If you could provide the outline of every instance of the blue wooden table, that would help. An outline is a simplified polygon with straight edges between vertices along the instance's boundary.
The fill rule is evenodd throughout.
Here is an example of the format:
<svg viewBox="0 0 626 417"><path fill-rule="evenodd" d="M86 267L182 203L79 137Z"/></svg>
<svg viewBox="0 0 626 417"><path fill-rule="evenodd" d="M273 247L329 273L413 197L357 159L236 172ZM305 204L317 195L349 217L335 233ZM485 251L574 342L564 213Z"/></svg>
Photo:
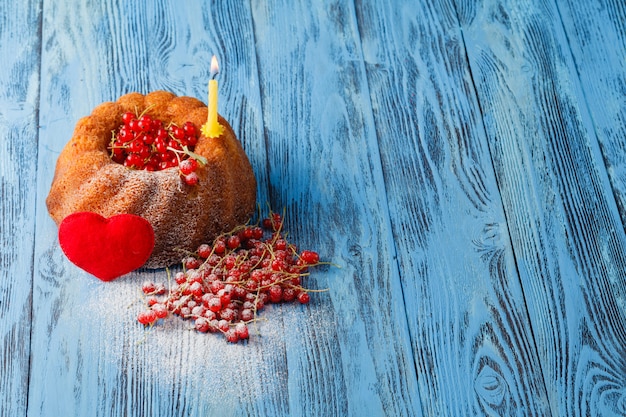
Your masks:
<svg viewBox="0 0 626 417"><path fill-rule="evenodd" d="M94 1L0 0L0 416L625 416L626 408L626 5L623 0L581 0L215 1ZM285 210L290 239L337 266L316 268L307 285L328 291L313 294L310 305L270 305L247 343L229 344L221 337L191 332L188 321L172 320L147 331L135 319L143 306L139 289L144 279L166 282L165 270L139 270L107 284L72 265L63 254L45 204L58 154L72 134L76 121L98 105L132 91L164 90L205 100L211 55L220 58L220 111L239 135L257 176L259 203Z"/></svg>

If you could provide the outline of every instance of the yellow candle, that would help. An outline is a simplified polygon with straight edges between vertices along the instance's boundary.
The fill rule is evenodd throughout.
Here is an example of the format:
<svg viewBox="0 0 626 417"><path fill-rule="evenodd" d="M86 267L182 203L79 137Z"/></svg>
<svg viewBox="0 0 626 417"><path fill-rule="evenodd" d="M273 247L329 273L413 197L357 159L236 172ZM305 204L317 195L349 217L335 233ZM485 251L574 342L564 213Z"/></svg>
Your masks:
<svg viewBox="0 0 626 417"><path fill-rule="evenodd" d="M213 79L209 81L208 90L209 88L208 105L208 122L210 127L213 128L218 122L218 114L217 110L218 102L218 85L217 80Z"/></svg>
<svg viewBox="0 0 626 417"><path fill-rule="evenodd" d="M208 118L206 123L201 128L202 132L205 137L218 137L223 133L224 129L219 123L218 118L218 81L212 78L219 72L219 68L217 60L213 55L211 63L211 78L208 84Z"/></svg>

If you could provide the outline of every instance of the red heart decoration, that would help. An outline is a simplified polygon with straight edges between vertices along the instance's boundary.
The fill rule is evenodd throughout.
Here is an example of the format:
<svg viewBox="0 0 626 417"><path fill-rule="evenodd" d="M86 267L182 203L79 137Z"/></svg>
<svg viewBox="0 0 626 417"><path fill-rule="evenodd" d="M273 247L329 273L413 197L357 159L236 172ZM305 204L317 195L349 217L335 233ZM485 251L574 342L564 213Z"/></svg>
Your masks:
<svg viewBox="0 0 626 417"><path fill-rule="evenodd" d="M104 281L110 281L134 270L142 266L150 256L154 247L154 232L150 223L141 217L130 214L122 214L106 218L96 213L90 212L77 212L66 217L59 226L59 243L64 253L71 262L100 279Z"/></svg>

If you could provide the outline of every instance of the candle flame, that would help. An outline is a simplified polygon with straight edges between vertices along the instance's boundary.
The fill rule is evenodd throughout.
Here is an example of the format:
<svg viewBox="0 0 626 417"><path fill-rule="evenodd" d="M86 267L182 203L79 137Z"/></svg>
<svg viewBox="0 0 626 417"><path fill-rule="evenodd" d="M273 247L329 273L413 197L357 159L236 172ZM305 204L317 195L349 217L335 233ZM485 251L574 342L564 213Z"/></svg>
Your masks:
<svg viewBox="0 0 626 417"><path fill-rule="evenodd" d="M215 55L213 55L211 61L210 72L211 78L214 78L219 72L219 67L217 59Z"/></svg>

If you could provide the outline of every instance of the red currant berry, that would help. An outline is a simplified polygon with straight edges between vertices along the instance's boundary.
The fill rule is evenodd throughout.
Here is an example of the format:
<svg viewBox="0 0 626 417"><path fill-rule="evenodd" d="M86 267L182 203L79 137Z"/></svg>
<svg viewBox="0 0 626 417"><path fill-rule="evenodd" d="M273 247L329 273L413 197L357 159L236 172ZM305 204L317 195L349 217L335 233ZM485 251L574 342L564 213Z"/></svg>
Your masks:
<svg viewBox="0 0 626 417"><path fill-rule="evenodd" d="M118 140L123 143L125 143L129 142L134 139L135 135L131 129L126 127L122 127L119 131L117 135Z"/></svg>
<svg viewBox="0 0 626 417"><path fill-rule="evenodd" d="M189 174L184 176L184 180L187 185L194 186L198 184L199 183L199 179L198 175L194 172L192 172Z"/></svg>
<svg viewBox="0 0 626 417"><path fill-rule="evenodd" d="M224 240L220 239L214 243L214 252L219 255L221 255L225 253L226 247L226 243Z"/></svg>
<svg viewBox="0 0 626 417"><path fill-rule="evenodd" d="M254 292L258 289L259 285L257 282L251 279L245 282L245 288L247 291Z"/></svg>
<svg viewBox="0 0 626 417"><path fill-rule="evenodd" d="M222 288L224 289L219 290L217 294L217 295L220 299L221 304L223 305L227 305L231 300L231 296L230 291L227 291L226 288Z"/></svg>
<svg viewBox="0 0 626 417"><path fill-rule="evenodd" d="M235 265L237 260L236 256L232 255L228 255L224 260L224 268L229 271L233 269Z"/></svg>
<svg viewBox="0 0 626 417"><path fill-rule="evenodd" d="M308 293L303 291L299 293L297 297L298 301L302 304L306 304L309 303L310 299L310 297Z"/></svg>
<svg viewBox="0 0 626 417"><path fill-rule="evenodd" d="M152 119L149 115L144 115L139 119L138 123L138 127L139 127L141 131L146 132L152 129Z"/></svg>
<svg viewBox="0 0 626 417"><path fill-rule="evenodd" d="M157 318L161 319L167 317L168 313L168 312L167 308L162 304L158 303L152 306L152 310L154 311Z"/></svg>
<svg viewBox="0 0 626 417"><path fill-rule="evenodd" d="M148 311L143 311L138 314L137 318L138 322L144 325L149 325L155 322L157 319L156 313L152 310L146 310Z"/></svg>
<svg viewBox="0 0 626 417"><path fill-rule="evenodd" d="M189 292L193 295L199 298L204 294L204 291L202 286L203 285L198 282L194 282L190 285L189 290Z"/></svg>
<svg viewBox="0 0 626 417"><path fill-rule="evenodd" d="M131 112L127 112L122 115L122 119L124 123L124 124L128 125L130 122L132 120L136 118L134 114Z"/></svg>
<svg viewBox="0 0 626 417"><path fill-rule="evenodd" d="M200 305L197 305L193 307L191 311L192 316L196 317L200 317L205 315L206 309L204 306Z"/></svg>
<svg viewBox="0 0 626 417"><path fill-rule="evenodd" d="M254 314L252 310L250 309L242 309L239 315L241 320L248 321L252 320L254 318Z"/></svg>
<svg viewBox="0 0 626 417"><path fill-rule="evenodd" d="M270 297L270 301L274 303L278 303L282 300L283 294L283 288L278 285L274 285L270 288L269 293Z"/></svg>
<svg viewBox="0 0 626 417"><path fill-rule="evenodd" d="M185 306L180 308L180 316L186 319L190 317L191 315L191 310L189 307Z"/></svg>
<svg viewBox="0 0 626 417"><path fill-rule="evenodd" d="M222 307L222 304L219 297L214 296L208 300L207 307L210 310L216 313L220 311Z"/></svg>
<svg viewBox="0 0 626 417"><path fill-rule="evenodd" d="M185 137L185 132L182 128L177 126L173 126L171 130L172 132L173 137L179 140L184 139Z"/></svg>
<svg viewBox="0 0 626 417"><path fill-rule="evenodd" d="M156 289L156 285L152 282L150 281L145 281L142 285L142 290L146 295L154 293Z"/></svg>
<svg viewBox="0 0 626 417"><path fill-rule="evenodd" d="M294 300L296 296L296 293L294 289L292 288L285 288L283 291L283 301L288 302L290 302Z"/></svg>
<svg viewBox="0 0 626 417"><path fill-rule="evenodd" d="M168 150L167 147L167 143L162 139L158 137L155 140L154 145L155 149L158 153L162 155L166 154Z"/></svg>
<svg viewBox="0 0 626 417"><path fill-rule="evenodd" d="M282 226L282 222L283 220L281 215L277 213L272 213L271 220L272 227L274 231L278 231Z"/></svg>
<svg viewBox="0 0 626 417"><path fill-rule="evenodd" d="M155 141L155 136L154 136L151 134L145 134L143 137L143 143L146 145L152 145Z"/></svg>
<svg viewBox="0 0 626 417"><path fill-rule="evenodd" d="M187 282L187 277L184 273L179 271L180 272L177 272L174 278L176 283L180 285Z"/></svg>
<svg viewBox="0 0 626 417"><path fill-rule="evenodd" d="M175 140L173 140L168 142L168 146L176 151L182 151L182 146L180 142Z"/></svg>
<svg viewBox="0 0 626 417"><path fill-rule="evenodd" d="M182 174L186 176L186 175L191 174L191 173L196 171L198 165L195 159L191 158L190 158L180 162L179 167L180 170Z"/></svg>
<svg viewBox="0 0 626 417"><path fill-rule="evenodd" d="M236 298L236 299L240 300L244 299L247 292L245 288L238 286L236 286L233 291L233 293L232 297Z"/></svg>
<svg viewBox="0 0 626 417"><path fill-rule="evenodd" d="M223 289L225 285L223 281L219 280L214 280L210 282L209 287L210 291L214 294L217 294L220 289Z"/></svg>
<svg viewBox="0 0 626 417"><path fill-rule="evenodd" d="M274 259L271 263L272 270L277 271L284 271L286 268L286 263L281 259Z"/></svg>
<svg viewBox="0 0 626 417"><path fill-rule="evenodd" d="M239 341L239 337L235 329L230 329L225 332L225 336L227 341L232 343L236 343Z"/></svg>
<svg viewBox="0 0 626 417"><path fill-rule="evenodd" d="M231 322L236 319L236 314L234 309L229 308L225 308L220 311L219 316L220 314L221 319L226 320L229 322Z"/></svg>
<svg viewBox="0 0 626 417"><path fill-rule="evenodd" d="M139 155L135 154L129 154L126 158L124 162L124 165L130 168L141 169L143 166L143 161Z"/></svg>
<svg viewBox="0 0 626 417"><path fill-rule="evenodd" d="M145 161L148 161L150 157L152 152L150 148L150 147L147 146L142 144L138 154L144 161L144 168L146 163Z"/></svg>
<svg viewBox="0 0 626 417"><path fill-rule="evenodd" d="M240 245L240 239L237 235L233 235L229 237L227 241L227 247L230 249L235 249L239 247Z"/></svg>
<svg viewBox="0 0 626 417"><path fill-rule="evenodd" d="M263 238L263 229L260 227L255 227L252 229L253 233L253 238L259 240Z"/></svg>
<svg viewBox="0 0 626 417"><path fill-rule="evenodd" d="M220 320L219 320L217 325L218 329L224 332L228 331L230 327L229 322L226 320L222 319Z"/></svg>
<svg viewBox="0 0 626 417"><path fill-rule="evenodd" d="M164 128L160 128L156 130L156 139L160 139L164 141L168 138L168 134L167 130L163 129Z"/></svg>
<svg viewBox="0 0 626 417"><path fill-rule="evenodd" d="M184 133L188 136L196 136L197 134L197 130L195 126L192 122L185 122L183 125L183 129Z"/></svg>
<svg viewBox="0 0 626 417"><path fill-rule="evenodd" d="M133 153L139 153L144 146L142 142L139 140L134 140L130 142L128 146L129 151Z"/></svg>
<svg viewBox="0 0 626 417"><path fill-rule="evenodd" d="M199 256L204 259L206 259L211 255L212 249L210 245L206 244L203 244L198 247L197 252L198 256Z"/></svg>
<svg viewBox="0 0 626 417"><path fill-rule="evenodd" d="M200 317L195 320L194 326L197 331L203 333L207 333L210 328L210 324L209 322L206 318Z"/></svg>
<svg viewBox="0 0 626 417"><path fill-rule="evenodd" d="M128 126L133 132L139 132L141 131L141 127L139 126L139 122L137 119L133 119L129 121Z"/></svg>
<svg viewBox="0 0 626 417"><path fill-rule="evenodd" d="M201 264L200 260L192 256L187 256L183 261L184 265L187 270L199 268Z"/></svg>
<svg viewBox="0 0 626 417"><path fill-rule="evenodd" d="M319 256L316 252L308 250L304 250L300 255L301 259L309 265L313 265L319 263Z"/></svg>
<svg viewBox="0 0 626 417"><path fill-rule="evenodd" d="M237 335L237 336L240 340L244 340L249 338L249 332L248 328L245 323L238 323L235 327L235 331Z"/></svg>

